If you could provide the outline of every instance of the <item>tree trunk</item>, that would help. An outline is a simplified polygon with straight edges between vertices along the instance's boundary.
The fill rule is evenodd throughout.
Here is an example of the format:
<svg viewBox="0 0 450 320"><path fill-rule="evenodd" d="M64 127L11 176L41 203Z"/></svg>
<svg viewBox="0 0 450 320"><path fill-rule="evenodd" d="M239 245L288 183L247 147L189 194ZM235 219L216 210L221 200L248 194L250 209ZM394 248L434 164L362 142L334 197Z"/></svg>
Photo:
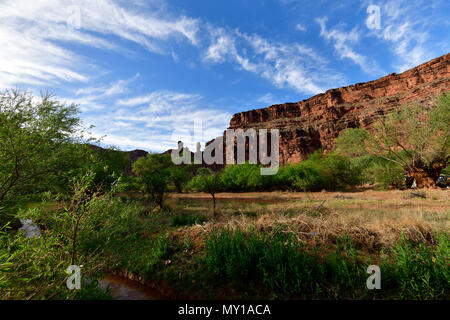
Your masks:
<svg viewBox="0 0 450 320"><path fill-rule="evenodd" d="M212 194L213 204L213 215L215 218L216 214L216 203L215 194Z"/></svg>
<svg viewBox="0 0 450 320"><path fill-rule="evenodd" d="M434 170L427 170L423 169L415 168L415 170L409 172L409 176L415 180L416 182L417 188L436 188L436 181L439 176L440 171L436 173Z"/></svg>

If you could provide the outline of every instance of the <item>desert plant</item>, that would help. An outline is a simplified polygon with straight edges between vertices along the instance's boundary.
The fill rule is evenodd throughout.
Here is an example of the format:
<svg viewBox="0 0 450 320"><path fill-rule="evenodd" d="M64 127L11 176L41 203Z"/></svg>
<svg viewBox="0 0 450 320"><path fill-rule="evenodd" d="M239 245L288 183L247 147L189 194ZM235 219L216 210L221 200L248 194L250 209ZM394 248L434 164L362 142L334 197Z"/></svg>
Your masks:
<svg viewBox="0 0 450 320"><path fill-rule="evenodd" d="M429 187L435 187L437 178L443 169L447 167L450 161L450 94L445 94L439 98L435 107L431 109L421 105L407 105L379 119L372 130L372 134L363 129L347 129L337 139L336 143L338 152L351 156L370 155L389 161L402 167L406 175L415 180L418 188Z"/></svg>

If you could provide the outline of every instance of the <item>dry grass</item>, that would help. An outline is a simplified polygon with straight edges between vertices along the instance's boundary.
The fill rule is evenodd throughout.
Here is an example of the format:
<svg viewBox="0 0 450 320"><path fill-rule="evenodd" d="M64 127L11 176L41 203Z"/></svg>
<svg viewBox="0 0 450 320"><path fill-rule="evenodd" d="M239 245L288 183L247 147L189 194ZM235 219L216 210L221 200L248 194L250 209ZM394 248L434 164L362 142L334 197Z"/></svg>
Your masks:
<svg viewBox="0 0 450 320"><path fill-rule="evenodd" d="M214 228L223 227L236 228L242 230L254 229L268 232L276 228L281 232L293 233L300 241L316 245L335 242L336 238L347 232L358 248L370 252L378 251L382 248L390 248L403 234L415 242L435 243L433 232L450 232L450 209L447 190L430 190L424 192L424 197L411 197L411 191L372 191L349 193L272 193L250 194L219 194L218 215L204 224L185 227L178 230L182 235L189 234L198 248L202 246L203 235ZM210 215L211 207L209 199L203 195L190 194L185 196L177 195L171 199L171 206L178 212Z"/></svg>

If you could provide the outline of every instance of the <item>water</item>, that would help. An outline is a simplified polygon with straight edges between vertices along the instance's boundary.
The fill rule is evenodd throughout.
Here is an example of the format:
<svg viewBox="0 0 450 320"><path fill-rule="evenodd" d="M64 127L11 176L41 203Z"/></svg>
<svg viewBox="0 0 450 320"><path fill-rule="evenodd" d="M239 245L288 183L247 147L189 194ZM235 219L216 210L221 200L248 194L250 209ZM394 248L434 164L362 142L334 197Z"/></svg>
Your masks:
<svg viewBox="0 0 450 320"><path fill-rule="evenodd" d="M105 290L109 284L111 294L115 300L162 300L167 299L163 296L156 290L147 286L143 285L137 281L127 279L123 277L111 275L106 277L102 280L99 281L99 285Z"/></svg>

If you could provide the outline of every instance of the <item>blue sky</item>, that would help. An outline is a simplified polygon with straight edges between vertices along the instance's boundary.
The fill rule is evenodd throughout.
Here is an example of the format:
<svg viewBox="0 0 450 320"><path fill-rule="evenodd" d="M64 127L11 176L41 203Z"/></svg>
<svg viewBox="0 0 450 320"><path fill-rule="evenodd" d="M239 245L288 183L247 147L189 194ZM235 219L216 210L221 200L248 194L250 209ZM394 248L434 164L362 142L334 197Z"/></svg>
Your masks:
<svg viewBox="0 0 450 320"><path fill-rule="evenodd" d="M404 1L400 0L375 1L219 0L138 0L134 1L106 0L89 1L53 0L0 0L0 88L16 87L37 93L47 90L66 102L79 104L85 125L95 125L91 132L96 137L103 137L103 144L116 146L124 150L139 149L160 151L175 147L179 138L192 147L195 141L205 142L222 133L226 128L233 113L268 106L272 104L298 101L331 88L372 80L390 73L403 71L450 51L450 2L445 0ZM366 21L372 12L366 12L370 5L380 8L380 25ZM192 137L194 125L202 127L202 137Z"/></svg>

